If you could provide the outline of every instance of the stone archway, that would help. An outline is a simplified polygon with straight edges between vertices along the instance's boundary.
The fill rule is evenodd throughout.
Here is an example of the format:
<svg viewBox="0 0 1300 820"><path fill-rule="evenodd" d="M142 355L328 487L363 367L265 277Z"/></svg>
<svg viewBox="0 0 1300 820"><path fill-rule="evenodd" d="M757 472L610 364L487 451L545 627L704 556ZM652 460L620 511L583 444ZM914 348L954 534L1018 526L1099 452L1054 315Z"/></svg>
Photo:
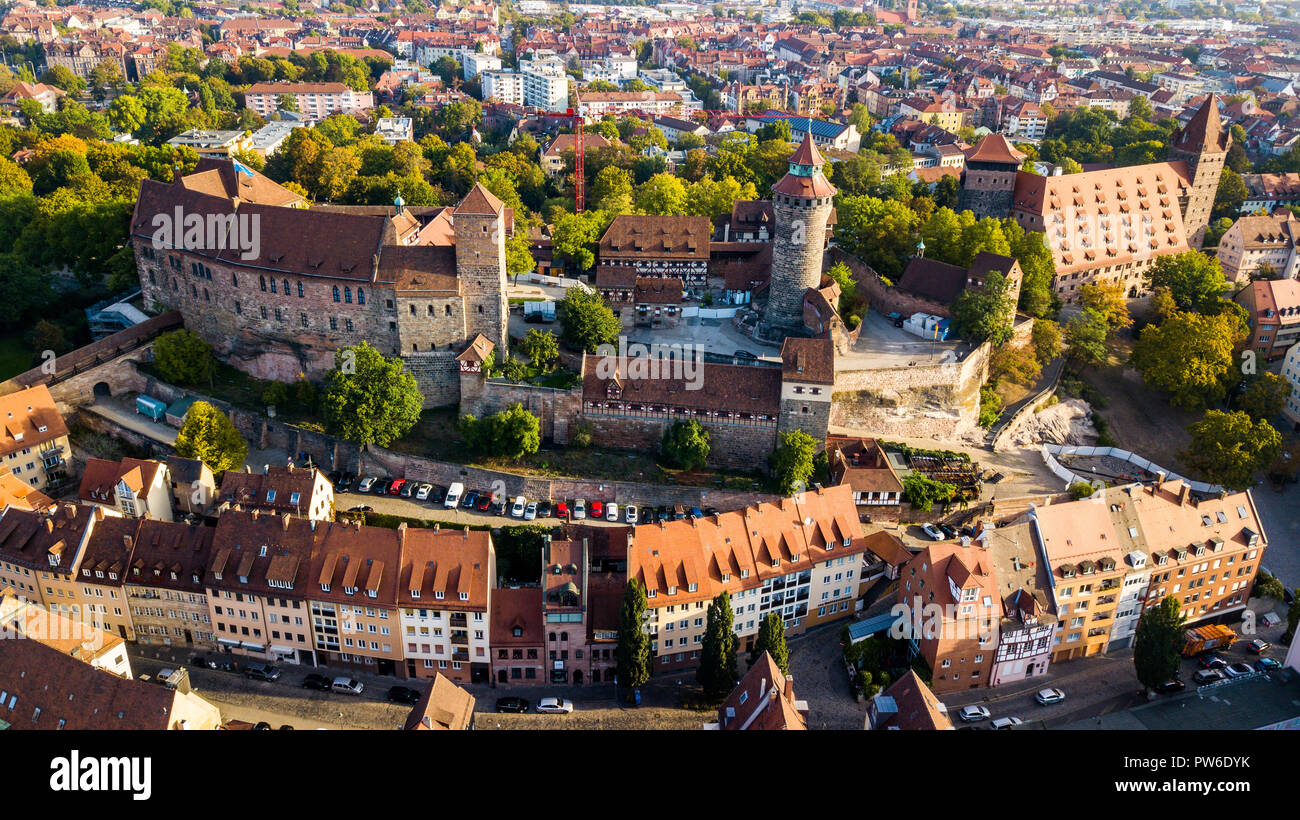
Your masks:
<svg viewBox="0 0 1300 820"><path fill-rule="evenodd" d="M105 380L97 383L93 386L93 396L96 401L111 398L112 394L110 385Z"/></svg>

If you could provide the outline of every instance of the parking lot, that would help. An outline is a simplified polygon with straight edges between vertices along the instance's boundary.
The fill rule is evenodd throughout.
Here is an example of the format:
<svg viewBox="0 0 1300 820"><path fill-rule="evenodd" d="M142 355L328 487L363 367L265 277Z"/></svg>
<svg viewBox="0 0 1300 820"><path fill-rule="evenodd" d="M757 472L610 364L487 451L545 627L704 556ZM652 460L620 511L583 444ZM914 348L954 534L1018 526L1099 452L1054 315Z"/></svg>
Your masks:
<svg viewBox="0 0 1300 820"><path fill-rule="evenodd" d="M489 488L464 487L454 508L445 505L447 487L434 484L426 499L419 499L413 491L404 496L400 492L406 487L419 486L419 482L403 482L395 495L391 490L394 479L372 476L362 476L376 479L368 492L360 492L361 481L353 478L345 488L335 472L329 476L335 487L335 506L337 513L368 512L455 523L504 525L520 523L559 526L567 521L613 526L707 515L717 511L711 507L666 506L644 507L633 505L636 512L630 515L626 505L612 504L600 499L525 499L521 505L516 497L501 496L494 499Z"/></svg>

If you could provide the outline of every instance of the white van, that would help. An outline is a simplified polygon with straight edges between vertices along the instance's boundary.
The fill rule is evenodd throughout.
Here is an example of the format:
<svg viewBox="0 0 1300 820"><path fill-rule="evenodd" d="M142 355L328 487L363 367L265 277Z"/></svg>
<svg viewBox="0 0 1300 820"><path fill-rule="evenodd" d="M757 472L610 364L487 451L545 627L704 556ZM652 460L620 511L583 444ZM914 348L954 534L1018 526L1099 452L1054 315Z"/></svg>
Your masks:
<svg viewBox="0 0 1300 820"><path fill-rule="evenodd" d="M457 482L450 485L443 504L447 508L456 508L464 491L464 487L463 483Z"/></svg>

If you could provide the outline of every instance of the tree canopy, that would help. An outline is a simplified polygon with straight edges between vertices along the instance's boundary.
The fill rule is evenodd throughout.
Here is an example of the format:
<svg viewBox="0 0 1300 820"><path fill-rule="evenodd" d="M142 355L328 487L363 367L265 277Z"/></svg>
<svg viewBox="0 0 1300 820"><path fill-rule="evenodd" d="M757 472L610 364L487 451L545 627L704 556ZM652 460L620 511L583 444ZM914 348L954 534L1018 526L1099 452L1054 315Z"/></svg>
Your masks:
<svg viewBox="0 0 1300 820"><path fill-rule="evenodd" d="M335 356L335 366L326 377L326 387L321 407L327 431L334 435L357 444L386 446L407 433L419 419L423 403L423 397L413 376L405 370L401 358L387 358L363 340L359 345L340 349Z"/></svg>

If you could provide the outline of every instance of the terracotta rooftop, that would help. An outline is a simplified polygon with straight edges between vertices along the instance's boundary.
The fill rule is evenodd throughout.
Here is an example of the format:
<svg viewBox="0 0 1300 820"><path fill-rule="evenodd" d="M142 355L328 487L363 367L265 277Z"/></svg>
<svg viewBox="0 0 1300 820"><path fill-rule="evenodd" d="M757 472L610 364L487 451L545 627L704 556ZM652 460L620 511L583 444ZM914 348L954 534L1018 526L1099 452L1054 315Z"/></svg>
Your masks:
<svg viewBox="0 0 1300 820"><path fill-rule="evenodd" d="M984 162L1020 165L1026 157L1024 153L1015 148L1007 138L1000 134L987 134L967 155L967 162Z"/></svg>

